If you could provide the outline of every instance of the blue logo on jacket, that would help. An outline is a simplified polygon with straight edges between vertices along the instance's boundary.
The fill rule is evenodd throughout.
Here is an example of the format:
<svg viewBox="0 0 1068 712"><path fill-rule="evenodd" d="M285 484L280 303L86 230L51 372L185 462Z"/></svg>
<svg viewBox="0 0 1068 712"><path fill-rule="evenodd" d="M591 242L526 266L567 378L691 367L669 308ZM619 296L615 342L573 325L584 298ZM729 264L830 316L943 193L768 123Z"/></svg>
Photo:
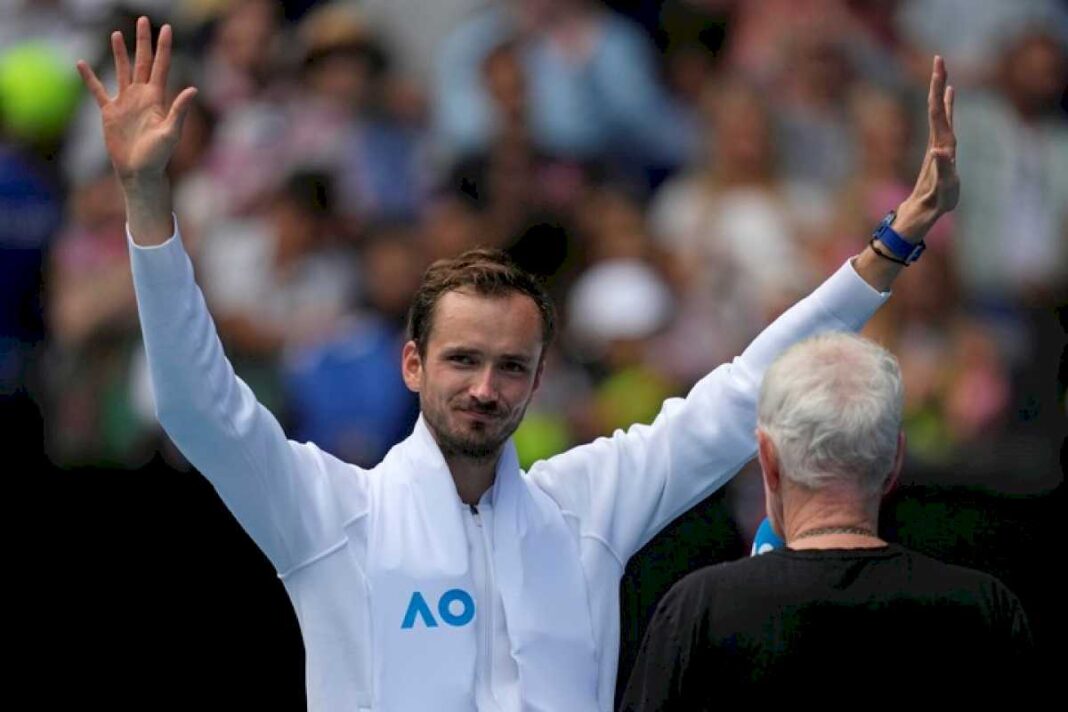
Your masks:
<svg viewBox="0 0 1068 712"><path fill-rule="evenodd" d="M449 589L439 598L437 607L438 615L446 624L455 627L467 625L473 618L475 613L475 604L471 595L462 589ZM438 623L424 597L418 590L412 593L401 627L403 629L414 628L417 618L421 618L424 625L428 628L438 627ZM453 612L458 608L460 612Z"/></svg>

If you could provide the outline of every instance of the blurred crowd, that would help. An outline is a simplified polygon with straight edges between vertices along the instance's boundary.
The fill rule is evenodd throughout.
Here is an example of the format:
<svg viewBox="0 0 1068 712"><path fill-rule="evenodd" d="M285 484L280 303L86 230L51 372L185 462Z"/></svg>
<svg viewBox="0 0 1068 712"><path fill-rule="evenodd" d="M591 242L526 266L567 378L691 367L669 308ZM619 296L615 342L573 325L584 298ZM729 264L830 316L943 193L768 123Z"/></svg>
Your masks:
<svg viewBox="0 0 1068 712"><path fill-rule="evenodd" d="M398 366L408 300L428 263L480 244L499 247L546 280L561 311L564 329L548 358L546 378L516 438L525 464L633 422L652 420L664 398L683 394L701 375L740 352L762 327L862 248L878 221L908 195L926 142L925 103L932 54L943 54L957 92L956 122L963 193L959 208L929 235L927 253L900 277L893 299L865 332L894 351L904 370L911 475L1032 494L1052 487L1065 401L1057 373L1068 271L1068 6L1058 0L374 0L339 2L256 0L12 0L0 6L0 388L6 424L40 412L45 454L56 466L136 468L159 456L183 466L155 423L126 251L122 196L104 152L97 108L78 83L73 62L84 57L108 84L110 29L131 35L139 13L175 27L174 93L191 84L200 90L169 169L180 231L234 367L298 440L310 439L352 463L371 465L410 430L418 404L401 383Z"/></svg>

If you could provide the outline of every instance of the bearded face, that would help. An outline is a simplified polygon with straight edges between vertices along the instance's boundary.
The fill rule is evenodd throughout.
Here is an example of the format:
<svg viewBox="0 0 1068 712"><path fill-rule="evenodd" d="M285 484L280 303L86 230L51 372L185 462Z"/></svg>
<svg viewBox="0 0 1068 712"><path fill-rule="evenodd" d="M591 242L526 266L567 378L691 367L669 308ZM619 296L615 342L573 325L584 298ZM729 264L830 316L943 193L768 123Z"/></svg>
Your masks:
<svg viewBox="0 0 1068 712"><path fill-rule="evenodd" d="M420 355L415 342L405 345L402 365L406 384L419 394L422 414L444 455L480 459L495 459L503 445L519 425L539 380L542 346L540 314L532 299L519 293L499 296L485 296L455 290L442 295L435 307L432 327L428 336L425 355Z"/></svg>

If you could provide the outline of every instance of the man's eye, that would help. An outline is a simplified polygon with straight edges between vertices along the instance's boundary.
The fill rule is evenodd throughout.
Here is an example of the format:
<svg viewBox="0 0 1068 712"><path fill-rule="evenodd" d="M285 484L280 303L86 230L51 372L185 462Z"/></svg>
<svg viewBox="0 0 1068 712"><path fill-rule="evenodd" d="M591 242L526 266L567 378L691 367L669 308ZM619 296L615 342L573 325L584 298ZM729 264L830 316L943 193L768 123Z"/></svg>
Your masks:
<svg viewBox="0 0 1068 712"><path fill-rule="evenodd" d="M517 362L508 362L503 365L504 370L513 373L525 373L527 369L525 364Z"/></svg>
<svg viewBox="0 0 1068 712"><path fill-rule="evenodd" d="M470 365L474 363L473 357L463 354L456 354L448 357L448 361L461 365Z"/></svg>

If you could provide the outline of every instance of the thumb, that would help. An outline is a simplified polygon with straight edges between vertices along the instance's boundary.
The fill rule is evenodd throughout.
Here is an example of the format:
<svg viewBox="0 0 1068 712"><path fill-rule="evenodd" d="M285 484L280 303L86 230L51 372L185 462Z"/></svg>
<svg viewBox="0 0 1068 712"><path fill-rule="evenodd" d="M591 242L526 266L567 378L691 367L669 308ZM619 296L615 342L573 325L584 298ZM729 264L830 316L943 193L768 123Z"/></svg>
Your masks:
<svg viewBox="0 0 1068 712"><path fill-rule="evenodd" d="M166 118L167 131L176 135L180 134L182 126L194 99L199 91L194 87L187 87L177 96L173 102Z"/></svg>

